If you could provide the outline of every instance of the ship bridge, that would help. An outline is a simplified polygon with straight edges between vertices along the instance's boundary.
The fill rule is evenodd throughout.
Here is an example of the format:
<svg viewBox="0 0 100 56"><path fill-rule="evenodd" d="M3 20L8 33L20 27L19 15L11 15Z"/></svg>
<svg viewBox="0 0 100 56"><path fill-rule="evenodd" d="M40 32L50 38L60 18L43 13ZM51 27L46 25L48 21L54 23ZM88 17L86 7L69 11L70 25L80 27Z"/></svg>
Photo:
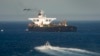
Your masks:
<svg viewBox="0 0 100 56"><path fill-rule="evenodd" d="M48 25L53 21L57 19L55 18L46 18L48 17L44 16L44 13L41 9L39 13L38 12L38 17L36 18L29 18L29 20L30 20L35 24L41 27L43 27L43 25Z"/></svg>

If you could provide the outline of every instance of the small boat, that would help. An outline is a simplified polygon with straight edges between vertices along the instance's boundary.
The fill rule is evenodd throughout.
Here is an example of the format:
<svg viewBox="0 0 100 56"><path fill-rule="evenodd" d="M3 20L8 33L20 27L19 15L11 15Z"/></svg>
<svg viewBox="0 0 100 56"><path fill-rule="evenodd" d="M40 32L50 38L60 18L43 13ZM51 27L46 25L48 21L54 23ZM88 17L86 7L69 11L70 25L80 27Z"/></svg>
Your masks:
<svg viewBox="0 0 100 56"><path fill-rule="evenodd" d="M34 48L38 50L43 50L52 49L52 47L48 41L45 43L46 44L41 46Z"/></svg>

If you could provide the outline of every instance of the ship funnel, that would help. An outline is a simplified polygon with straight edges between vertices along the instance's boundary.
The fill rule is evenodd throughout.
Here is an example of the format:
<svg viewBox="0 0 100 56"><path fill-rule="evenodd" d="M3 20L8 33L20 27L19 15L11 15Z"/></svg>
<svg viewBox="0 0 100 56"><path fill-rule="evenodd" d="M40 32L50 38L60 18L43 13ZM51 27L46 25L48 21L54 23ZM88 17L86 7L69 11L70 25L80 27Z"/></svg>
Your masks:
<svg viewBox="0 0 100 56"><path fill-rule="evenodd" d="M43 10L40 10L38 14L39 16L44 14Z"/></svg>

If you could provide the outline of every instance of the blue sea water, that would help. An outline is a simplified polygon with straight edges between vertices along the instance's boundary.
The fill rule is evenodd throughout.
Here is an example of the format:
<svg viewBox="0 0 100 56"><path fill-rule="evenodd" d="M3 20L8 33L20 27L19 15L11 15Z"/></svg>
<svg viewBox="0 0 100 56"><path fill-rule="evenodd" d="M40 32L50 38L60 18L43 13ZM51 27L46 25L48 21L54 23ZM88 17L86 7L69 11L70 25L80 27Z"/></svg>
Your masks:
<svg viewBox="0 0 100 56"><path fill-rule="evenodd" d="M70 21L69 20L68 25L73 25L77 27L78 28L77 32L32 32L26 31L28 23L29 22L0 22L0 29L1 29L5 30L2 32L1 30L0 35L0 56L100 56L100 21ZM40 47L44 45L47 42L45 41L49 41L50 43L52 48L51 49L47 49L45 48L40 51L40 50L35 49L36 47Z"/></svg>

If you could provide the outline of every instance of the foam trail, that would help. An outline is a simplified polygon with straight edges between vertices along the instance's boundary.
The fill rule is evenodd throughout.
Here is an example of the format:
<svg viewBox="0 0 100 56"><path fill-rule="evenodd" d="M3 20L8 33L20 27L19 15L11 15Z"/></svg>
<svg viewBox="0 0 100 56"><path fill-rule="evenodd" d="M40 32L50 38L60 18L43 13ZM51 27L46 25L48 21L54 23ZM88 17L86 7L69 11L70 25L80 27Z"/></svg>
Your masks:
<svg viewBox="0 0 100 56"><path fill-rule="evenodd" d="M70 56L100 56L100 54L99 53L91 52L89 51L76 48L67 48L59 47L48 45L45 45L41 46L35 47L35 50L39 51L46 54L57 56L67 56L65 55Z"/></svg>

